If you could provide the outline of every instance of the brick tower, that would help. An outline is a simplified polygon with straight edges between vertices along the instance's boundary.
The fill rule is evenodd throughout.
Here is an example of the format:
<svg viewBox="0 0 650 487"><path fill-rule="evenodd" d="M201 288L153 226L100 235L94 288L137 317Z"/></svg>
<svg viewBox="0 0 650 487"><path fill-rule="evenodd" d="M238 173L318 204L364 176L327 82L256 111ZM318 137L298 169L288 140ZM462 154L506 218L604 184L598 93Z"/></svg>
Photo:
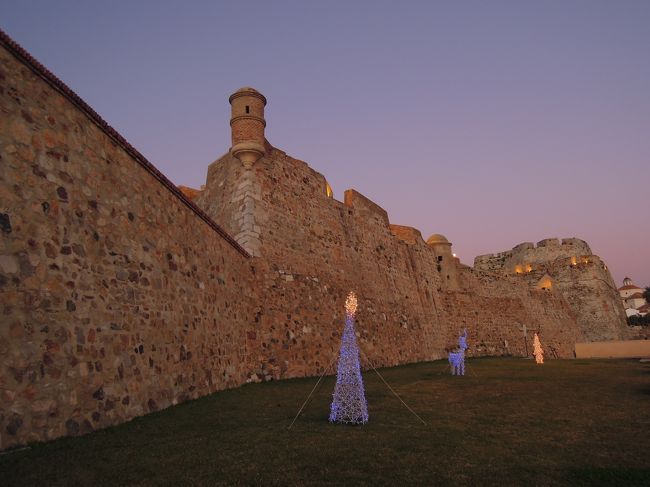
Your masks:
<svg viewBox="0 0 650 487"><path fill-rule="evenodd" d="M231 118L230 122L232 135L232 146L230 150L234 157L240 160L245 168L249 168L265 154L264 144L265 138L264 132L266 124L264 117L264 110L267 100L261 93L250 87L242 87L228 98L231 105Z"/></svg>

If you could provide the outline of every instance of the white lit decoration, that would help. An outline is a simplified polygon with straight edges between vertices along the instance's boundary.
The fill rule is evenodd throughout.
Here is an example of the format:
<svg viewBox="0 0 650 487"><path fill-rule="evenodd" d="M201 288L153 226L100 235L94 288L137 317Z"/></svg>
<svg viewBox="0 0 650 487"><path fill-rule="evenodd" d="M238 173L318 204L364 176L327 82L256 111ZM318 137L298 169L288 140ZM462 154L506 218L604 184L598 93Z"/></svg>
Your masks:
<svg viewBox="0 0 650 487"><path fill-rule="evenodd" d="M534 335L534 343L533 341L534 350L533 354L534 354L536 361L537 364L543 364L544 360L544 352L541 346L541 343L537 334L536 332Z"/></svg>
<svg viewBox="0 0 650 487"><path fill-rule="evenodd" d="M365 398L363 382L360 368L359 351L356 340L354 324L357 305L357 299L354 293L350 292L345 302L346 314L345 325L342 338L337 371L337 377L329 419L329 422L357 424L365 424L368 420L367 404Z"/></svg>
<svg viewBox="0 0 650 487"><path fill-rule="evenodd" d="M463 335L460 335L457 350L449 353L449 363L451 367L451 371L452 375L464 375L465 369L465 351L468 347L467 342L467 331L465 328Z"/></svg>
<svg viewBox="0 0 650 487"><path fill-rule="evenodd" d="M356 296L354 292L350 292L347 297L345 302L346 316L352 316L353 320L356 313L358 302Z"/></svg>

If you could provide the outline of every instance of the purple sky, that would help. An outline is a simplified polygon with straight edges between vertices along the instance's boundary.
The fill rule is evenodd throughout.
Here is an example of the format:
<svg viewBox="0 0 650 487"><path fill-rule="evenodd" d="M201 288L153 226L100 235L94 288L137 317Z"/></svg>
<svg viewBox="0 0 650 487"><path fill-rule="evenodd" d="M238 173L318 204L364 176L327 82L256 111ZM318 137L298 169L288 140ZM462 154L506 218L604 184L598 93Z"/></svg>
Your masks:
<svg viewBox="0 0 650 487"><path fill-rule="evenodd" d="M0 0L0 27L61 78L175 183L197 187L204 183L208 164L230 148L228 95L243 85L254 86L267 96L267 138L274 145L303 160L327 177L339 200L346 188L354 187L387 210L392 223L417 227L425 237L432 233L445 233L463 262L471 265L475 255L506 250L521 242L575 236L587 240L595 253L606 260L618 285L627 274L639 285L650 285L650 1L514 1L340 2L270 1L194 2L132 1L118 2Z"/></svg>

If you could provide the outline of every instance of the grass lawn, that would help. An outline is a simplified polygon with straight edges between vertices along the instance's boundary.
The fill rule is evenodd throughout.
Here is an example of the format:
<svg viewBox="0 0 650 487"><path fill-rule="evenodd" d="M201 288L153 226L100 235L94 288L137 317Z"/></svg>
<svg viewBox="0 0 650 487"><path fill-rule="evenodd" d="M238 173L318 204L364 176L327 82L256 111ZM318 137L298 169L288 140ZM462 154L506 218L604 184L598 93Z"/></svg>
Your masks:
<svg viewBox="0 0 650 487"><path fill-rule="evenodd" d="M364 373L370 420L366 426L331 425L326 422L335 378L327 377L291 430L286 429L317 379L311 378L249 385L196 400L83 437L63 439L0 455L0 485L310 485L414 485L650 485L650 364L631 360L551 360L539 367L530 359L468 359L467 377L450 377L446 362L439 361L380 370L385 379L427 423L426 427L396 399L372 370Z"/></svg>

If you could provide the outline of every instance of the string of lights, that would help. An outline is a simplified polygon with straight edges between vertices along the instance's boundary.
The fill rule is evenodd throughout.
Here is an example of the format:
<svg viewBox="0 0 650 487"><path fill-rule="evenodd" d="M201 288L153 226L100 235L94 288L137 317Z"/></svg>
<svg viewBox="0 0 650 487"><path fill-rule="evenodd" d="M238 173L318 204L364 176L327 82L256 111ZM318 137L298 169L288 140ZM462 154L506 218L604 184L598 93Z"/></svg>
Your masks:
<svg viewBox="0 0 650 487"><path fill-rule="evenodd" d="M449 352L448 360L451 367L451 371L452 375L458 375L465 376L465 351L468 347L467 342L467 331L465 328L463 335L459 335L458 349L455 351Z"/></svg>
<svg viewBox="0 0 650 487"><path fill-rule="evenodd" d="M535 333L534 336L534 343L533 341L534 350L533 355L534 353L535 359L537 364L543 364L544 362L544 352L543 350L537 333Z"/></svg>
<svg viewBox="0 0 650 487"><path fill-rule="evenodd" d="M360 364L360 355L357 343L354 325L357 306L357 300L354 293L350 292L346 300L346 319L341 344L337 372L337 378L330 412L329 421L334 423L365 424L368 420L368 413Z"/></svg>

